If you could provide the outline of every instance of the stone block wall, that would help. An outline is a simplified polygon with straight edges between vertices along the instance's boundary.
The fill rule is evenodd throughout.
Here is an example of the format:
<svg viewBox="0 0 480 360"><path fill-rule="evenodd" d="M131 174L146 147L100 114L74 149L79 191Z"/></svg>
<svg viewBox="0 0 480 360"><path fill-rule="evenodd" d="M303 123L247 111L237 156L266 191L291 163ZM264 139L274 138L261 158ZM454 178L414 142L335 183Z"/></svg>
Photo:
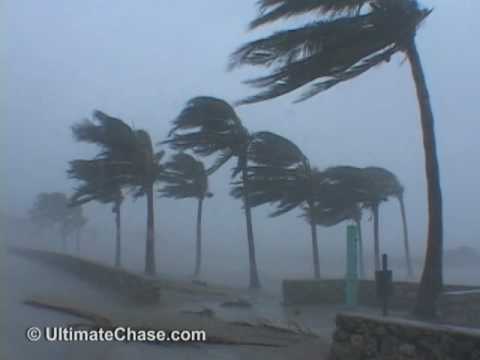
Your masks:
<svg viewBox="0 0 480 360"><path fill-rule="evenodd" d="M320 280L284 280L282 285L284 304L289 305L312 304L343 304L345 301L345 283L344 279L324 279ZM410 309L414 304L416 297L418 287L418 283L408 282L393 282L394 294L390 299L390 308L400 310ZM358 291L358 302L360 306L377 307L380 305L377 298L375 281L371 280L359 280ZM474 290L478 290L479 287L456 285L445 285L445 292L460 292Z"/></svg>
<svg viewBox="0 0 480 360"><path fill-rule="evenodd" d="M440 297L438 306L439 312L439 317L445 322L450 324L480 328L480 290L468 290L466 291L456 291L446 292Z"/></svg>
<svg viewBox="0 0 480 360"><path fill-rule="evenodd" d="M480 360L480 331L420 322L401 319L396 319L354 314L338 314L336 320L336 330L333 337L329 360L372 360L377 359L390 360Z"/></svg>

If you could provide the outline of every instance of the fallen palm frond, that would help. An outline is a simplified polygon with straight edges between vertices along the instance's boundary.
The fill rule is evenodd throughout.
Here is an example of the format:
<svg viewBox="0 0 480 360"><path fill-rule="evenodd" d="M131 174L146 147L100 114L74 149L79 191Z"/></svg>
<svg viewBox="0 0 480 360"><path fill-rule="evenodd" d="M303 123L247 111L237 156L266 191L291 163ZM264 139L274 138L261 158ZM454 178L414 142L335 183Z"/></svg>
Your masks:
<svg viewBox="0 0 480 360"><path fill-rule="evenodd" d="M237 326L254 327L260 327L279 332L297 335L316 337L319 336L313 330L301 325L297 322L291 321L286 325L277 321L273 321L269 319L265 318L260 318L255 321L233 321L229 323Z"/></svg>

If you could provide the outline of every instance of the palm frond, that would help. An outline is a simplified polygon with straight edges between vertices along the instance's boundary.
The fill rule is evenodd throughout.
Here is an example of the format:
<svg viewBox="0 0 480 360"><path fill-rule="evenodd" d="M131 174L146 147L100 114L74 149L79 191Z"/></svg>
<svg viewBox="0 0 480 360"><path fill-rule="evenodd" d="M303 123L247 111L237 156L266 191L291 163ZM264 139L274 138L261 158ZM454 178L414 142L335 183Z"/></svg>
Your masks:
<svg viewBox="0 0 480 360"><path fill-rule="evenodd" d="M171 160L165 164L165 171L162 179L166 184L159 191L161 196L179 199L188 198L203 198L207 197L208 189L208 176L203 163L187 153L178 153L173 156Z"/></svg>
<svg viewBox="0 0 480 360"><path fill-rule="evenodd" d="M342 82L349 80L390 59L395 53L404 49L405 45L415 34L416 30L431 11L427 9L421 9L415 0L327 1L313 1L265 1L265 7L272 10L263 15L265 20L302 13L317 9L324 13L341 9L342 16L328 18L296 29L278 32L268 37L248 43L233 53L230 62L230 68L244 64L266 66L275 65L270 74L245 82L251 86L265 89L257 94L241 100L236 104L247 104L266 100L281 96L311 83L316 82L297 101L303 101ZM349 11L362 6L367 1L371 5L369 11L360 13Z"/></svg>
<svg viewBox="0 0 480 360"><path fill-rule="evenodd" d="M287 168L293 166L298 166L303 164L307 161L305 156L298 146L286 138L268 131L263 131L252 134L248 150L248 156L249 160L256 164L270 167Z"/></svg>
<svg viewBox="0 0 480 360"><path fill-rule="evenodd" d="M301 15L310 12L315 11L322 14L330 13L335 14L341 12L351 13L360 11L361 7L365 4L372 1L370 0L258 0L260 15L250 23L250 28L255 28L265 24L273 22L283 18L288 18L294 16Z"/></svg>
<svg viewBox="0 0 480 360"><path fill-rule="evenodd" d="M233 107L223 100L212 97L201 96L190 100L180 114L173 122L173 128L170 132L167 140L163 142L176 150L183 151L190 150L201 156L209 156L215 154L220 154L208 172L210 174L218 169L232 157L241 155L244 152L249 140L249 133L242 124Z"/></svg>
<svg viewBox="0 0 480 360"><path fill-rule="evenodd" d="M122 185L129 182L126 176L125 165L130 169L130 164L121 164L113 162L109 162L102 160L95 159L93 160L74 160L69 163L69 169L66 171L69 177L79 181L80 185L76 187L74 192L69 201L70 206L82 205L91 201L98 201L104 203L120 202L123 198L121 189Z"/></svg>
<svg viewBox="0 0 480 360"><path fill-rule="evenodd" d="M298 28L285 30L276 32L267 37L249 42L237 49L230 57L229 69L244 65L258 65L267 67L273 65L280 67L298 60L306 58L316 54L323 53L327 54L337 48L344 47L355 39L361 38L363 34L369 34L375 31L374 22L374 15L369 14L359 16L345 17L312 22Z"/></svg>

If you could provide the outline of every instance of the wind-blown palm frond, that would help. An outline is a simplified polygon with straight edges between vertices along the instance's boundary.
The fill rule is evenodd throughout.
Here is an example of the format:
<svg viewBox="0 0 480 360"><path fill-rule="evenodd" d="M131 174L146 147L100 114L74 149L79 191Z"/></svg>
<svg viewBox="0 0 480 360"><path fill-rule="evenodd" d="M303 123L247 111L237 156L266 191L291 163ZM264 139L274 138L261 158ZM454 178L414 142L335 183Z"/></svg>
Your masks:
<svg viewBox="0 0 480 360"><path fill-rule="evenodd" d="M363 169L366 175L372 184L374 186L382 190L385 196L398 196L403 193L404 189L396 176L390 171L384 168L378 167L367 167Z"/></svg>
<svg viewBox="0 0 480 360"><path fill-rule="evenodd" d="M248 143L249 137L248 131L243 126L240 120L232 107L225 101L214 97L200 96L190 100L180 114L173 122L173 128L169 134L169 139L163 142L170 145L173 149L182 151L186 150L190 150L201 156L208 156L216 153L220 154L214 163L212 167L207 170L209 174L217 170L233 156L239 156L244 150Z"/></svg>
<svg viewBox="0 0 480 360"><path fill-rule="evenodd" d="M350 13L355 12L359 12L362 6L368 2L372 2L369 0L258 0L260 14L255 20L251 22L250 27L253 28L281 19L304 14L309 12L316 11L320 13L334 13L345 12Z"/></svg>
<svg viewBox="0 0 480 360"><path fill-rule="evenodd" d="M298 146L289 140L279 135L266 131L253 133L248 150L248 159L254 164L273 167L286 168L301 165L306 161L306 157L298 147Z"/></svg>
<svg viewBox="0 0 480 360"><path fill-rule="evenodd" d="M254 207L269 203L275 204L276 208L271 214L272 217L281 215L298 207L310 197L311 170L307 159L298 146L286 138L270 132L258 132L253 134L249 145L248 156L251 164L248 168L249 190L249 197L250 205ZM242 181L235 182L231 194L235 198L243 197L244 185Z"/></svg>
<svg viewBox="0 0 480 360"><path fill-rule="evenodd" d="M96 182L89 187L80 187L72 200L86 202L88 198L85 193L94 191L91 186L101 186L100 193L93 196L103 196L110 191L116 193L119 187L130 188L135 197L143 196L146 188L150 182L158 180L162 173L162 168L160 164L164 152L154 153L152 142L149 133L144 130L134 130L123 121L97 110L93 112L94 121L86 120L72 127L74 138L79 141L91 143L100 146L101 150L93 160L82 160L71 162L68 173L72 178L93 182L93 178L97 177ZM98 184L102 180L105 184Z"/></svg>
<svg viewBox="0 0 480 360"><path fill-rule="evenodd" d="M75 192L71 197L69 202L71 206L75 206L82 205L91 201L98 201L102 203L116 203L121 202L123 198L122 194L121 185L129 181L125 177L130 175L125 175L127 172L121 168L128 164L120 164L98 159L92 160L74 160L70 162L70 166L67 173L70 178L80 181L80 185L75 188Z"/></svg>
<svg viewBox="0 0 480 360"><path fill-rule="evenodd" d="M166 184L159 191L161 196L179 199L188 198L197 198L201 199L212 195L208 191L208 175L202 162L197 160L191 155L184 153L179 153L174 155L172 159L164 165L166 170L163 179Z"/></svg>
<svg viewBox="0 0 480 360"><path fill-rule="evenodd" d="M68 210L68 201L67 197L64 193L56 192L51 193L42 193L38 194L31 210L29 211L29 215L33 222L39 225L53 225L62 222L66 215Z"/></svg>
<svg viewBox="0 0 480 360"><path fill-rule="evenodd" d="M316 204L313 208L311 213L309 208L305 206L302 207L303 211L301 216L308 222L312 222L312 216L316 225L328 227L336 225L344 221L349 220L353 220L357 218L361 212L360 207L355 203L350 206L345 207L338 204L332 207L323 207L322 205Z"/></svg>
<svg viewBox="0 0 480 360"><path fill-rule="evenodd" d="M72 127L73 136L78 141L92 143L100 146L103 151L97 157L115 159L123 159L129 156L127 155L135 151L135 136L133 130L125 123L121 120L110 116L97 110L93 112L94 121L86 120Z"/></svg>
<svg viewBox="0 0 480 360"><path fill-rule="evenodd" d="M354 78L385 61L389 61L392 55L403 49L406 41L430 12L430 10L420 9L415 0L404 0L400 1L385 0L368 2L374 4L366 14L346 15L315 22L297 29L278 32L269 37L251 42L243 46L231 56L230 68L245 64L267 66L276 65L269 75L247 81L251 86L266 89L256 95L240 100L240 104L259 102L286 94L312 82L317 81L297 101L302 101L332 87L341 82ZM358 6L360 2L348 1Z"/></svg>

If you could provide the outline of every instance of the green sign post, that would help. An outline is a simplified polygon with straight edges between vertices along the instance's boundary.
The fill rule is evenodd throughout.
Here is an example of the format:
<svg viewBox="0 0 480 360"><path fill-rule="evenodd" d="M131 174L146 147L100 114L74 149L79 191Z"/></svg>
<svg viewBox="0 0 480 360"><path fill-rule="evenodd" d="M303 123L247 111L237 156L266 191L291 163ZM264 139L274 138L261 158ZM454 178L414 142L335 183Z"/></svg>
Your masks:
<svg viewBox="0 0 480 360"><path fill-rule="evenodd" d="M347 306L356 306L358 302L358 245L359 237L358 230L357 226L353 225L347 225L347 268L345 280L346 287L345 288L345 300Z"/></svg>

